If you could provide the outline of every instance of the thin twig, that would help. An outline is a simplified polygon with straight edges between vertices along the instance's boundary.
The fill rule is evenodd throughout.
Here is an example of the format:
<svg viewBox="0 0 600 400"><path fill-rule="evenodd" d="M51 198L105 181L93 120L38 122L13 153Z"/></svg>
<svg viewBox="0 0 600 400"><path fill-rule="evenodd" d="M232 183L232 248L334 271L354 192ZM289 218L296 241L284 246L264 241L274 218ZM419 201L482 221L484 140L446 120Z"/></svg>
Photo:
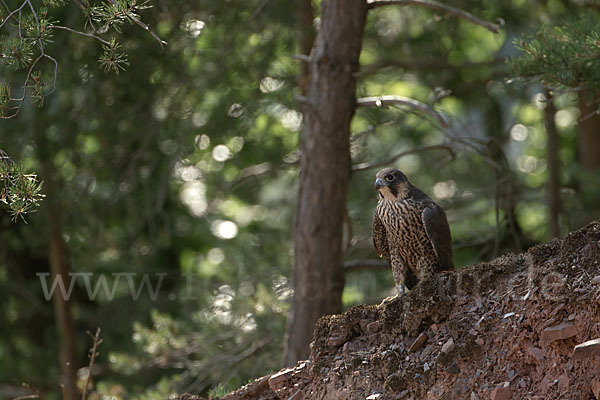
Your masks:
<svg viewBox="0 0 600 400"><path fill-rule="evenodd" d="M91 380L92 370L94 365L95 359L98 354L97 350L99 345L102 343L102 339L100 337L101 330L98 326L95 335L92 335L88 330L87 334L91 337L93 341L93 345L89 352L89 356L90 362L89 362L87 378L84 387L82 391L82 400L86 400L87 395L89 386Z"/></svg>
<svg viewBox="0 0 600 400"><path fill-rule="evenodd" d="M96 35L72 29L64 26L58 25L49 25L48 28L54 28L63 30L80 35L96 39L106 45L110 46L110 42L107 41Z"/></svg>
<svg viewBox="0 0 600 400"><path fill-rule="evenodd" d="M450 145L446 144L438 144L440 145L423 146L417 147L400 153L383 160L366 163L357 164L352 167L352 172L361 171L383 166L390 164L394 162L400 158L408 155L426 151L438 149L447 151L451 156L453 160L455 158L455 154L453 149Z"/></svg>
<svg viewBox="0 0 600 400"><path fill-rule="evenodd" d="M168 43L160 38L157 34L152 31L148 25L144 23L140 20L135 17L131 16L131 18L137 25L141 27L145 30L160 44L161 48L168 44Z"/></svg>
<svg viewBox="0 0 600 400"><path fill-rule="evenodd" d="M2 28L9 19L15 15L13 14L15 14L21 11L28 3L28 1L24 1L19 8L16 9L11 12L8 15L0 24L0 28Z"/></svg>
<svg viewBox="0 0 600 400"><path fill-rule="evenodd" d="M434 110L431 106L413 99L400 96L391 96L366 97L357 99L357 106L362 107L385 107L394 105L401 106L407 106L411 108L435 118L440 125L444 128L448 128L448 124L441 114Z"/></svg>
<svg viewBox="0 0 600 400"><path fill-rule="evenodd" d="M368 0L368 7L372 9L373 8L390 5L405 6L419 6L446 13L466 20L473 23L481 26L494 33L498 33L501 25L493 24L482 19L468 12L442 3L432 0Z"/></svg>

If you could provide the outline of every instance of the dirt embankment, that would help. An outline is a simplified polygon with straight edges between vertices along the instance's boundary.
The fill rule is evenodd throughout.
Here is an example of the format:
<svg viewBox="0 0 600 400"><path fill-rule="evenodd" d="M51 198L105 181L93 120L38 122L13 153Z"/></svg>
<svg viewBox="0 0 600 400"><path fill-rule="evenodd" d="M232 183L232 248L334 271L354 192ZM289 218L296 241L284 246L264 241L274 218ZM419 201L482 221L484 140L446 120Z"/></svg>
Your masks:
<svg viewBox="0 0 600 400"><path fill-rule="evenodd" d="M228 400L291 399L365 399L372 400L403 399L538 399L600 399L600 339L600 314L600 223L596 222L559 240L534 247L524 254L503 256L491 262L473 265L456 272L446 273L420 284L407 295L389 299L377 306L357 306L340 315L325 316L317 323L310 359L290 368L260 379L224 397ZM193 400L195 396L179 396L181 400Z"/></svg>

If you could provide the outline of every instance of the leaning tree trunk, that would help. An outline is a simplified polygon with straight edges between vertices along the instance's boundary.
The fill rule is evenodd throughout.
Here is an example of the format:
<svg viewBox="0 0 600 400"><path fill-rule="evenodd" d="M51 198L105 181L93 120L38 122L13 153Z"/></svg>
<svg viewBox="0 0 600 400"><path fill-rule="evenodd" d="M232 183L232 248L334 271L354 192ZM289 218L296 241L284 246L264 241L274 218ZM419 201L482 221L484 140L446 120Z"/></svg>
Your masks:
<svg viewBox="0 0 600 400"><path fill-rule="evenodd" d="M354 74L358 71L358 62L367 10L366 0L323 0L322 5L322 24L310 61L310 78L303 106L304 118L301 141L300 184L294 231L295 264L294 269L294 297L288 322L284 363L288 365L307 357L315 323L322 315L341 312L341 293L343 289L342 256L342 229L349 177L351 168L349 145L349 126L355 110L355 96L356 82Z"/></svg>

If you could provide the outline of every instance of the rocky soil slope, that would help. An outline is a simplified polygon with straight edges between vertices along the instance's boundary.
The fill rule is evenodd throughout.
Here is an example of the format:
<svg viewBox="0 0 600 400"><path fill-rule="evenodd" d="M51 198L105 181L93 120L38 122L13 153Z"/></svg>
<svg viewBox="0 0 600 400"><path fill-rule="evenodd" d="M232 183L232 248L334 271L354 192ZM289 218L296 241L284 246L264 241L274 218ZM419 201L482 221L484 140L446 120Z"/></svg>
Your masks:
<svg viewBox="0 0 600 400"><path fill-rule="evenodd" d="M366 399L370 400L405 399L599 399L600 392L600 223L596 222L559 240L534 247L524 254L503 256L491 262L473 265L455 272L447 273L420 284L407 295L389 299L377 306L357 306L342 314L323 317L317 324L310 358L296 366L262 378L226 396L224 400L294 399ZM196 396L181 395L180 400L200 399Z"/></svg>

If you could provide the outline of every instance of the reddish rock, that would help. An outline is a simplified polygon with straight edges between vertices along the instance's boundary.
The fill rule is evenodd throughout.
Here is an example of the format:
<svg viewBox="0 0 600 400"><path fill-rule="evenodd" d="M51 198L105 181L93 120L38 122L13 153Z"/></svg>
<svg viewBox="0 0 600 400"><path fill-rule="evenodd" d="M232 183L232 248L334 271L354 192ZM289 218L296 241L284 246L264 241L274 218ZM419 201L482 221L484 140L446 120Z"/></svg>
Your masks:
<svg viewBox="0 0 600 400"><path fill-rule="evenodd" d="M600 275L598 275L593 278L592 277L591 283L594 284L600 284Z"/></svg>
<svg viewBox="0 0 600 400"><path fill-rule="evenodd" d="M563 323L558 325L546 328L542 331L541 339L545 341L551 341L568 339L577 335L577 330L576 326L572 323Z"/></svg>
<svg viewBox="0 0 600 400"><path fill-rule="evenodd" d="M598 355L600 355L600 337L599 339L590 340L575 346L572 357L576 359L586 358Z"/></svg>
<svg viewBox="0 0 600 400"><path fill-rule="evenodd" d="M441 349L441 352L445 354L447 354L451 352L454 348L455 346L454 341L451 337L449 340L445 342Z"/></svg>
<svg viewBox="0 0 600 400"><path fill-rule="evenodd" d="M428 337L423 331L415 340L410 347L409 346L408 352L414 352L420 349L426 341L427 341Z"/></svg>
<svg viewBox="0 0 600 400"><path fill-rule="evenodd" d="M271 376L268 381L269 386L271 390L276 391L284 387L287 380L293 376L294 372L294 368L288 368L277 373Z"/></svg>
<svg viewBox="0 0 600 400"><path fill-rule="evenodd" d="M560 393L564 393L568 390L569 386L569 378L566 374L562 374L557 378L558 382L558 386L560 391Z"/></svg>
<svg viewBox="0 0 600 400"><path fill-rule="evenodd" d="M493 400L510 400L512 397L512 393L510 387L497 387L499 388L494 388L491 392L490 399Z"/></svg>
<svg viewBox="0 0 600 400"><path fill-rule="evenodd" d="M600 400L600 381L596 379L593 379L591 384L592 390L593 393L596 399L596 400Z"/></svg>
<svg viewBox="0 0 600 400"><path fill-rule="evenodd" d="M337 326L332 328L332 330L327 341L327 345L330 347L337 347L347 342L351 335L350 331L344 327Z"/></svg>
<svg viewBox="0 0 600 400"><path fill-rule="evenodd" d="M544 359L544 355L543 351L539 348L534 346L530 346L526 349L528 353L538 361L543 361Z"/></svg>

